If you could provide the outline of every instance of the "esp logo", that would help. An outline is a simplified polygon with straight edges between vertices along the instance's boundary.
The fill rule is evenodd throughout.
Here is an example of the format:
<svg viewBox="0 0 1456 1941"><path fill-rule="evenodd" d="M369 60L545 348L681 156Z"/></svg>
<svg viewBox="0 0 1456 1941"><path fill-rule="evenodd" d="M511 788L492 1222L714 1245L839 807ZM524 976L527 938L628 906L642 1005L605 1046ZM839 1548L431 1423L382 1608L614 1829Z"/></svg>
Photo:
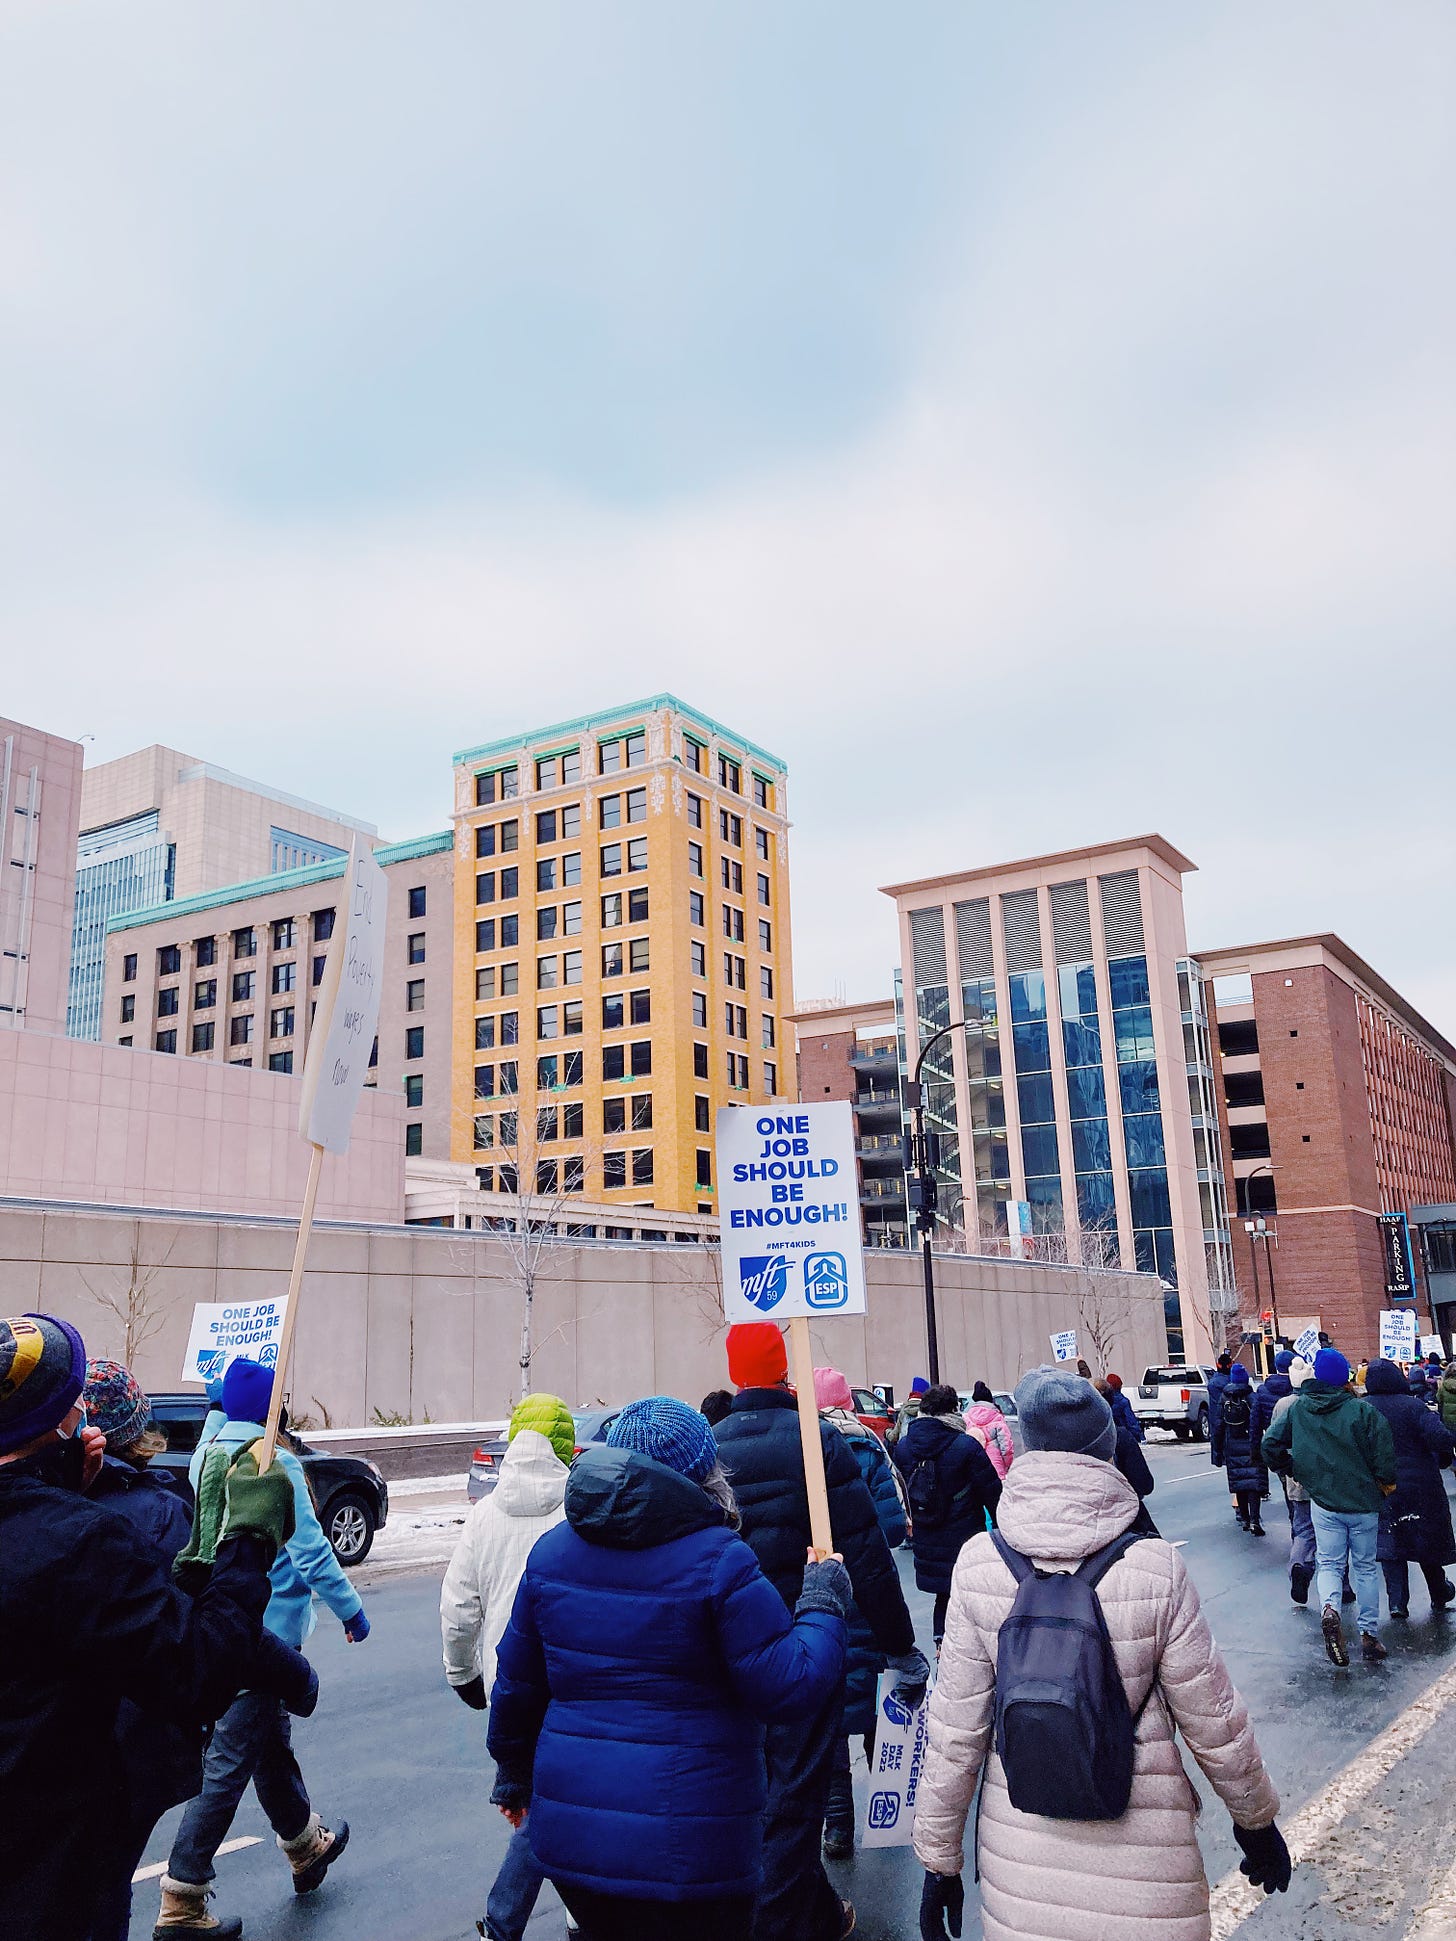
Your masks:
<svg viewBox="0 0 1456 1941"><path fill-rule="evenodd" d="M761 1311L768 1312L781 1301L786 1290L788 1263L784 1255L743 1256L740 1261L740 1287L744 1298Z"/></svg>
<svg viewBox="0 0 1456 1941"><path fill-rule="evenodd" d="M870 1795L868 1814L868 1825L871 1829L886 1830L893 1828L898 1820L901 1802L896 1792L878 1791Z"/></svg>
<svg viewBox="0 0 1456 1941"><path fill-rule="evenodd" d="M836 1252L826 1252L811 1256L805 1263L804 1272L807 1304L819 1310L842 1307L847 1303L850 1292L847 1267L844 1254Z"/></svg>

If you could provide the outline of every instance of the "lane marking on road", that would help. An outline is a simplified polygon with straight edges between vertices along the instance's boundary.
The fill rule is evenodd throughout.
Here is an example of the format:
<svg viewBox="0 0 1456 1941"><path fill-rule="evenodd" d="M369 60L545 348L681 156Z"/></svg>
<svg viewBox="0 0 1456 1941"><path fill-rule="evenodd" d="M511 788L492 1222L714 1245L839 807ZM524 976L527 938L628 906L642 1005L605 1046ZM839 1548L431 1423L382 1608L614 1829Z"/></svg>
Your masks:
<svg viewBox="0 0 1456 1941"><path fill-rule="evenodd" d="M1456 1670L1453 1666L1409 1702L1399 1717L1342 1769L1321 1792L1307 1802L1283 1830L1294 1864L1307 1862L1348 1816L1441 1719L1456 1696ZM1254 1888L1238 1870L1232 1870L1212 1889L1210 1941L1226 1941L1266 1900L1263 1890Z"/></svg>
<svg viewBox="0 0 1456 1941"><path fill-rule="evenodd" d="M260 1836L242 1836L223 1843L216 1850L219 1857L252 1847L262 1843ZM167 1870L167 1862L161 1862L139 1869L132 1877L133 1885L163 1876Z"/></svg>
<svg viewBox="0 0 1456 1941"><path fill-rule="evenodd" d="M1184 1472L1172 1477L1157 1479L1165 1486L1170 1486L1175 1483L1187 1480L1196 1480L1204 1476L1211 1476L1216 1472L1210 1467Z"/></svg>

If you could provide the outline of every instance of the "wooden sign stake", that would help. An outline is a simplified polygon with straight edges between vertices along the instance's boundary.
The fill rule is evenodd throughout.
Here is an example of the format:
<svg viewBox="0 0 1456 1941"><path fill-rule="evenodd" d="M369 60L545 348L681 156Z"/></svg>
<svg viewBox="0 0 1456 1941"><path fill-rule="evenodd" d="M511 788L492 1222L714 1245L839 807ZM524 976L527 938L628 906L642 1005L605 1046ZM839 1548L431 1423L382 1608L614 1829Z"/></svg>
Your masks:
<svg viewBox="0 0 1456 1941"><path fill-rule="evenodd" d="M324 1149L322 1145L313 1144L290 1278L266 1429L257 1461L260 1475L268 1470L274 1458L279 1430L285 1383L298 1311L305 1260L313 1223Z"/></svg>
<svg viewBox="0 0 1456 1941"><path fill-rule="evenodd" d="M834 1548L827 1493L819 1418L814 1389L809 1323L807 1317L793 1317L788 1322L792 1377L796 1387L812 1545L820 1560L832 1554Z"/></svg>

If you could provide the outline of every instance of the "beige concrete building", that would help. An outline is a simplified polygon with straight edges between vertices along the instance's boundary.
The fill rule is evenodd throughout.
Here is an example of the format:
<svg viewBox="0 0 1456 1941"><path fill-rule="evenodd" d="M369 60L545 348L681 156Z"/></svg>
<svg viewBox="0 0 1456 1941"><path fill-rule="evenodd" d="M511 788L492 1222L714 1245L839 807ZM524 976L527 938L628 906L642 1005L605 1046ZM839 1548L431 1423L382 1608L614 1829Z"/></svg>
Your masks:
<svg viewBox="0 0 1456 1941"><path fill-rule="evenodd" d="M313 1236L290 1384L296 1407L340 1425L366 1423L375 1409L419 1422L482 1421L503 1416L518 1393L521 1286L502 1241L488 1233L323 1224ZM127 1300L153 1329L134 1358L141 1380L152 1386L175 1386L194 1303L254 1299L276 1291L288 1271L294 1236L291 1224L0 1208L0 1275L22 1305L40 1305L75 1322L93 1354L121 1353ZM535 1294L533 1385L585 1406L666 1391L694 1403L726 1379L718 1250L701 1246L579 1240L550 1245ZM1111 1367L1140 1368L1164 1357L1162 1311L1156 1280L1034 1262L950 1257L936 1263L941 1362L959 1384L981 1377L1000 1389L1048 1358L1051 1331L1088 1327L1089 1302L1095 1304ZM839 1367L855 1382L889 1382L902 1394L926 1363L920 1265L912 1253L876 1249L868 1258L868 1314L811 1323L814 1360Z"/></svg>
<svg viewBox="0 0 1456 1941"><path fill-rule="evenodd" d="M112 918L106 942L102 1032L108 1042L220 1064L263 1067L275 1073L301 1075L346 862L343 856ZM402 1100L402 1151L410 1155L449 1150L454 864L452 835L449 831L374 850L387 879L386 969L372 1082Z"/></svg>
<svg viewBox="0 0 1456 1941"><path fill-rule="evenodd" d="M926 1127L939 1139L938 1221L970 1246L1018 1244L1034 1254L1084 1260L1105 1257L1160 1276L1166 1286L1170 1352L1206 1357L1237 1309L1203 976L1186 950L1181 877L1196 867L1161 836L1150 835L892 886L901 926L905 1024L911 1063L924 1053Z"/></svg>
<svg viewBox="0 0 1456 1941"><path fill-rule="evenodd" d="M84 771L77 862L75 925L68 1017L72 1036L101 1037L101 993L106 924L113 916L343 856L356 832L374 837L373 825L267 787L157 744Z"/></svg>
<svg viewBox="0 0 1456 1941"><path fill-rule="evenodd" d="M82 750L79 744L12 721L0 719L0 1029L52 1032L65 1030L67 977L70 958Z"/></svg>

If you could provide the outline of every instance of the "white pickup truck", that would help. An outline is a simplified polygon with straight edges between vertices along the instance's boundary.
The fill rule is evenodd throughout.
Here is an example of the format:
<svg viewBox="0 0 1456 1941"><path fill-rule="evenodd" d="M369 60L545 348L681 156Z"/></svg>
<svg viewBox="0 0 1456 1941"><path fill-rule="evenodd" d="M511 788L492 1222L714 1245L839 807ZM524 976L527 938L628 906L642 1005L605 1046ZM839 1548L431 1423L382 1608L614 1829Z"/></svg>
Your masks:
<svg viewBox="0 0 1456 1941"><path fill-rule="evenodd" d="M1207 1382L1214 1370L1196 1365L1170 1365L1146 1368L1135 1395L1130 1398L1134 1413L1144 1426L1170 1428L1180 1441L1190 1438L1207 1441L1210 1431L1210 1400Z"/></svg>

